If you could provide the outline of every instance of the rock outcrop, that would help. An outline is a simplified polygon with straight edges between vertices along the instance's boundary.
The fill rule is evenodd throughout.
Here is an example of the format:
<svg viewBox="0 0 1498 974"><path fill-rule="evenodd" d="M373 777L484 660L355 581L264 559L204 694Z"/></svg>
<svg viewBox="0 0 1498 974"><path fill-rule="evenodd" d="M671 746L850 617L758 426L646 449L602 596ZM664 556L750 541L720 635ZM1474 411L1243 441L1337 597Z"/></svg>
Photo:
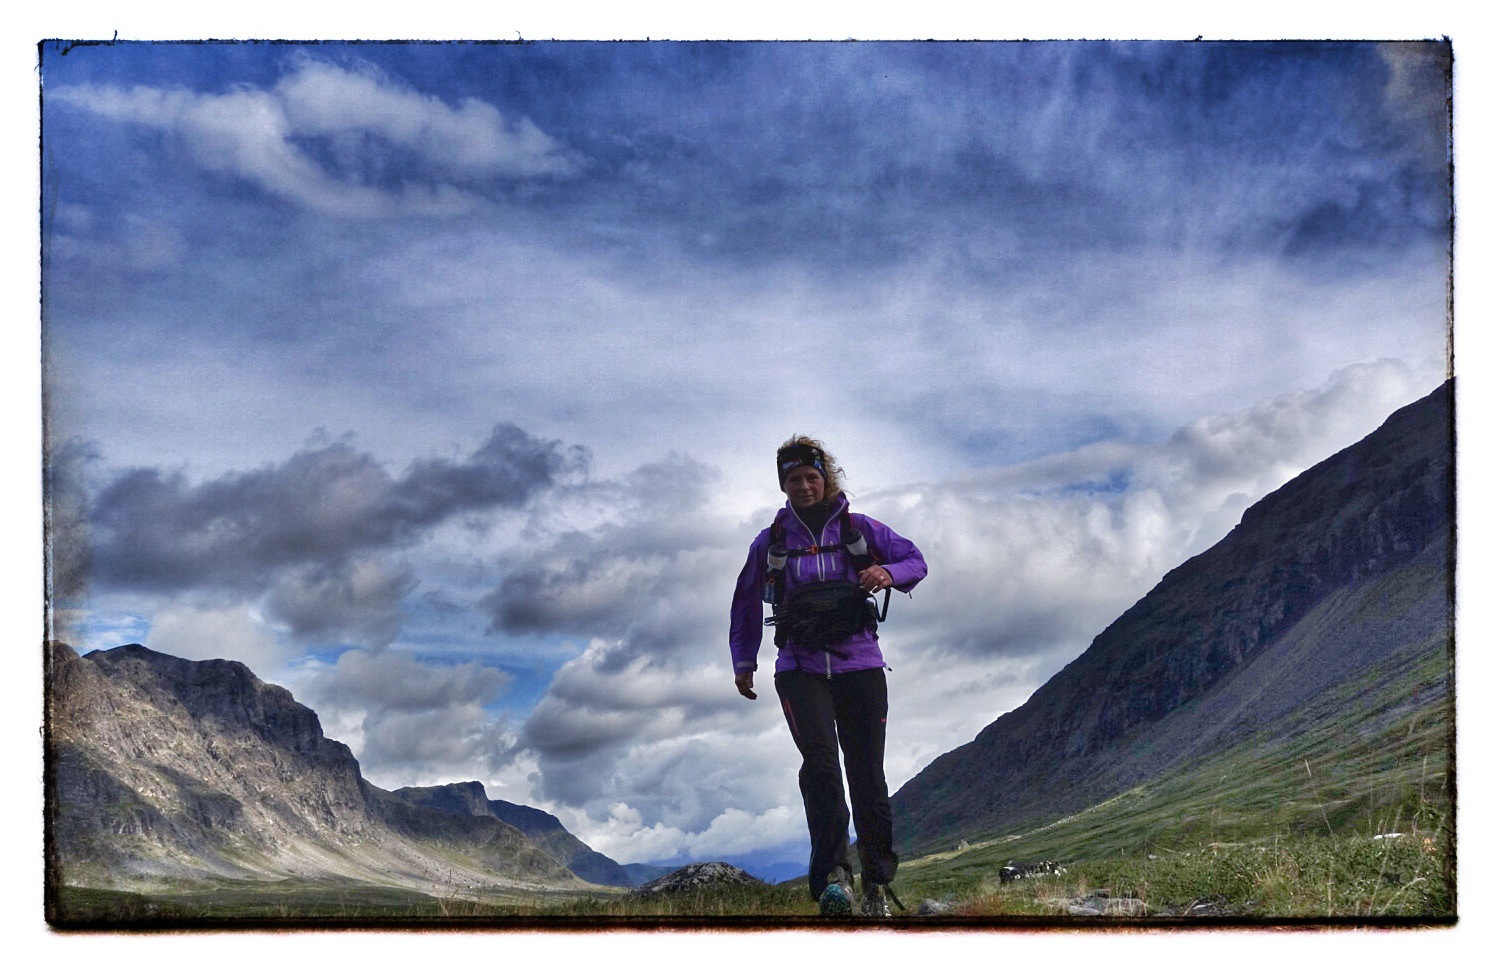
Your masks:
<svg viewBox="0 0 1498 974"><path fill-rule="evenodd" d="M671 895L709 890L717 890L739 886L764 887L768 885L739 868L724 862L704 862L690 864L636 888L630 895L639 898L661 895Z"/></svg>

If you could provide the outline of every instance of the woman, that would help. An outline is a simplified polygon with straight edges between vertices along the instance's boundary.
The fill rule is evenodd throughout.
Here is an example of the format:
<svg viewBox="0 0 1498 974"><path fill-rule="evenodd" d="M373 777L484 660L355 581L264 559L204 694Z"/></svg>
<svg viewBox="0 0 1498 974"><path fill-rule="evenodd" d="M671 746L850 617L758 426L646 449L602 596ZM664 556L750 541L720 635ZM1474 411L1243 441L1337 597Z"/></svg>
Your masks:
<svg viewBox="0 0 1498 974"><path fill-rule="evenodd" d="M917 546L872 518L850 512L841 486L842 470L817 440L798 436L786 442L776 454L777 477L788 501L771 526L756 536L736 586L732 607L730 646L738 692L752 700L766 601L775 604L776 636L775 688L802 761L799 778L811 840L808 882L823 915L847 914L853 910L853 880L848 838L849 815L837 753L841 744L861 865L862 913L888 917L887 888L896 871L888 793L883 767L887 706L885 670L869 596L894 588L908 593L928 572Z"/></svg>

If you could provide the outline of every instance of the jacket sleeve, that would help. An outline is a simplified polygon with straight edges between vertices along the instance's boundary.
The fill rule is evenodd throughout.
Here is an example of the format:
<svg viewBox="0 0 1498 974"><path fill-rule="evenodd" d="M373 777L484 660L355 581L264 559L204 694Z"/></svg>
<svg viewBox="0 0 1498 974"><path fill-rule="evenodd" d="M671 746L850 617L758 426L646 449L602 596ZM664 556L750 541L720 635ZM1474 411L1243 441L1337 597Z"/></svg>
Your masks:
<svg viewBox="0 0 1498 974"><path fill-rule="evenodd" d="M757 670L757 657L763 634L763 619L762 596L765 576L769 529L764 529L751 545L746 561L739 575L732 600L729 639L731 657L735 673Z"/></svg>
<svg viewBox="0 0 1498 974"><path fill-rule="evenodd" d="M924 557L915 544L875 519L862 515L853 516L865 523L861 527L880 563L889 573L897 590L908 593L926 576L928 570Z"/></svg>

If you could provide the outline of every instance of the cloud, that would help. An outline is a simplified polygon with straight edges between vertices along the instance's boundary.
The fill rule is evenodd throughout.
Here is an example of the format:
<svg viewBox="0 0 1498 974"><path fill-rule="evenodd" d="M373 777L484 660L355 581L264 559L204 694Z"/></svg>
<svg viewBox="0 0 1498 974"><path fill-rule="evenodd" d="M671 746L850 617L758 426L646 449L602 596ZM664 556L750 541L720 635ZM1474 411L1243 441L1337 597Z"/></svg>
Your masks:
<svg viewBox="0 0 1498 974"><path fill-rule="evenodd" d="M269 90L243 86L218 94L146 86L62 85L47 89L48 100L83 109L106 119L157 128L172 134L203 169L244 179L273 194L333 216L353 218L399 214L452 215L472 209L484 180L565 177L577 170L573 155L527 120L508 121L493 106L474 98L463 99L455 109L436 97L421 94L365 65L349 70L301 54L281 82Z"/></svg>
<svg viewBox="0 0 1498 974"><path fill-rule="evenodd" d="M88 469L100 459L97 446L76 437L49 448L43 463L46 528L46 547L48 595L55 602L67 602L84 593L90 581L91 563L87 525L89 498Z"/></svg>
<svg viewBox="0 0 1498 974"><path fill-rule="evenodd" d="M503 581L480 601L491 620L490 631L517 635L540 632L605 637L647 633L656 654L668 652L697 627L701 600L682 596L720 565L732 540L733 522L712 504L720 475L705 465L681 454L644 465L617 481L595 481L557 495L550 510L542 514L553 523L536 525L548 541L509 559Z"/></svg>
<svg viewBox="0 0 1498 974"><path fill-rule="evenodd" d="M930 647L981 657L1054 654L1092 636L1171 568L1225 536L1249 505L1306 468L1367 434L1397 407L1422 394L1410 369L1392 360L1340 369L1320 389L1272 397L1238 413L1209 416L1190 422L1159 444L1096 443L1035 461L869 496L864 507L920 543L936 579L920 587L909 614L921 626L916 638Z"/></svg>
<svg viewBox="0 0 1498 974"><path fill-rule="evenodd" d="M656 822L648 824L640 811L622 801L609 806L606 820L601 822L585 817L573 819L569 824L575 832L587 836L588 845L620 862L663 861L684 858L716 858L757 851L804 840L805 820L801 806L776 806L755 815L735 808L724 809L703 831L693 832Z"/></svg>
<svg viewBox="0 0 1498 974"><path fill-rule="evenodd" d="M1389 69L1385 92L1390 114L1397 120L1411 126L1416 136L1407 143L1427 165L1444 168L1450 162L1450 73L1452 69L1451 49L1443 45L1405 42L1379 44L1379 52Z"/></svg>
<svg viewBox="0 0 1498 974"><path fill-rule="evenodd" d="M150 468L128 470L100 489L91 509L93 561L98 582L125 588L161 590L207 587L247 590L263 587L278 571L309 567L326 571L352 555L410 544L420 532L454 516L521 505L562 476L587 464L585 455L536 438L511 425L501 423L466 461L426 460L415 462L401 478L392 477L374 457L343 440L302 450L283 463L190 484L184 476Z"/></svg>
<svg viewBox="0 0 1498 974"><path fill-rule="evenodd" d="M236 599L254 605L299 645L350 643L378 649L390 645L406 620L405 602L421 579L406 554L417 550L446 522L494 516L522 508L543 492L587 468L587 452L531 436L511 424L499 424L482 445L465 459L426 458L412 462L401 476L392 476L373 455L356 449L348 440L310 445L283 462L196 482L155 468L137 468L85 483L87 468L100 466L90 448L75 441L58 448L50 459L54 596L65 600L80 595L85 582L98 593L187 601Z"/></svg>
<svg viewBox="0 0 1498 974"><path fill-rule="evenodd" d="M293 132L310 136L376 136L393 145L419 152L434 164L454 172L513 177L564 176L576 171L576 162L564 148L525 118L510 122L493 106L477 98L463 98L454 109L435 96L423 95L378 74L370 66L352 71L302 55L294 68L275 87ZM359 164L368 165L367 157L361 157Z"/></svg>
<svg viewBox="0 0 1498 974"><path fill-rule="evenodd" d="M254 607L241 602L201 605L188 602L180 602L162 608L153 614L147 639L152 649L169 655L196 660L229 658L245 663L261 679L270 680L297 650L281 638Z"/></svg>
<svg viewBox="0 0 1498 974"><path fill-rule="evenodd" d="M296 567L277 576L267 598L267 610L290 626L300 638L316 640L351 639L368 647L385 648L396 636L401 626L400 601L416 587L416 579L409 565L391 565L377 558L353 557L334 564L315 564Z"/></svg>
<svg viewBox="0 0 1498 974"><path fill-rule="evenodd" d="M386 788L492 779L513 750L514 734L504 719L488 709L511 687L511 678L501 669L474 661L456 664L425 662L394 651L372 652L356 649L342 653L333 664L305 663L286 674L285 681L301 701L316 709L328 735L349 745L358 756L365 777Z"/></svg>

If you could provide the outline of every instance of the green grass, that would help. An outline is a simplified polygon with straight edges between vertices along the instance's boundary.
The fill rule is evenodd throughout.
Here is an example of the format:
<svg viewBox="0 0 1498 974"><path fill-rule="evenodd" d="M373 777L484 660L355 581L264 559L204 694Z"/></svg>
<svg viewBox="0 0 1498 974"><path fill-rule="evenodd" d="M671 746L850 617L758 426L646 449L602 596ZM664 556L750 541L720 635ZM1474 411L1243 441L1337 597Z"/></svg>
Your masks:
<svg viewBox="0 0 1498 974"><path fill-rule="evenodd" d="M1327 715L1339 711L1336 700L1323 700L1299 722L1304 733L1263 734L1191 768L1138 787L1083 812L1016 835L994 836L904 864L900 877L914 895L954 900L974 915L1047 915L1064 913L1067 901L1097 888L1146 900L1154 909L1182 911L1195 903L1211 903L1221 915L1255 918L1455 918L1455 844L1451 776L1451 702L1440 690L1442 670L1440 663L1415 665L1400 674L1371 675L1365 683L1338 691L1359 695L1364 720L1340 726ZM1067 876L999 886L996 873L1006 862L1055 859L1069 865ZM1400 839L1374 839L1398 831Z"/></svg>

